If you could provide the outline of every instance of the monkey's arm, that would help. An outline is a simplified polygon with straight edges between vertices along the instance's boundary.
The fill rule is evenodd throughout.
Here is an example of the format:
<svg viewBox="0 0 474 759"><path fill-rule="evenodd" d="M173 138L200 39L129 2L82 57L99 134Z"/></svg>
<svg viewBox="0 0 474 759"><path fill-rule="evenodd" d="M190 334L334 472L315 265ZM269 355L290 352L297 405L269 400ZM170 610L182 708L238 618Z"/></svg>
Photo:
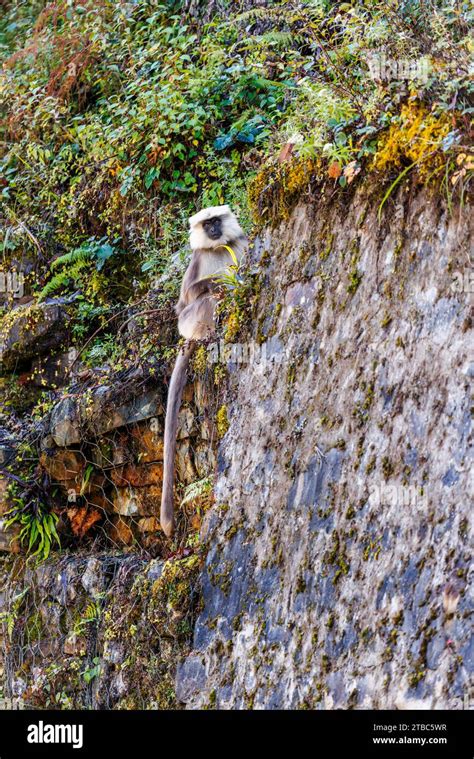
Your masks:
<svg viewBox="0 0 474 759"><path fill-rule="evenodd" d="M217 285L212 283L211 281L204 280L192 284L183 296L179 300L175 307L175 311L178 317L179 317L186 308L204 296L210 294L215 291Z"/></svg>
<svg viewBox="0 0 474 759"><path fill-rule="evenodd" d="M221 283L214 276L210 276L193 282L187 289L185 295L186 300L189 304L193 302L203 295L213 293L215 293Z"/></svg>
<svg viewBox="0 0 474 759"><path fill-rule="evenodd" d="M197 251L195 250L192 255L191 260L183 278L181 285L179 299L175 307L175 311L178 317L181 313L192 301L188 293L190 287L199 277L199 256Z"/></svg>

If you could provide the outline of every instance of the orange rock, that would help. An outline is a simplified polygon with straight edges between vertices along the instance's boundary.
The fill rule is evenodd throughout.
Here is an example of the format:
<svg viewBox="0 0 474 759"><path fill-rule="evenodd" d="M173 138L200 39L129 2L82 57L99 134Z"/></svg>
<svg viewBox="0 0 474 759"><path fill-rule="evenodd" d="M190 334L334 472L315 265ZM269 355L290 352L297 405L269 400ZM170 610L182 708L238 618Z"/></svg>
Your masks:
<svg viewBox="0 0 474 759"><path fill-rule="evenodd" d="M114 511L123 516L132 516L136 515L145 516L157 516L160 510L161 496L161 487L152 485L144 488L120 487L116 488L113 497Z"/></svg>
<svg viewBox="0 0 474 759"><path fill-rule="evenodd" d="M95 509L85 506L80 507L74 507L68 508L67 512L71 525L72 530L74 534L79 537L83 537L90 529L94 524L102 518L102 514Z"/></svg>
<svg viewBox="0 0 474 759"><path fill-rule="evenodd" d="M77 496L83 496L92 502L96 497L99 499L105 494L107 487L111 482L105 475L98 473L91 476L87 481L81 476L71 480L67 480L59 481L59 487L68 494L74 494ZM71 499L73 502L75 499Z"/></svg>
<svg viewBox="0 0 474 759"><path fill-rule="evenodd" d="M150 517L144 517L138 521L138 528L141 533L146 533L157 532L161 530L160 520L156 517L152 516Z"/></svg>
<svg viewBox="0 0 474 759"><path fill-rule="evenodd" d="M87 648L86 639L82 636L78 636L73 633L67 637L64 643L63 649L64 653L68 655L79 656L85 656Z"/></svg>
<svg viewBox="0 0 474 759"><path fill-rule="evenodd" d="M40 462L43 467L50 475L53 480L61 481L70 480L82 480L86 462L84 456L81 452L63 448L51 454L44 452L40 454Z"/></svg>
<svg viewBox="0 0 474 759"><path fill-rule="evenodd" d="M142 424L134 427L131 431L131 435L133 439L136 458L140 465L147 463L155 462L163 460L163 440L161 430L152 429L151 425L146 424Z"/></svg>
<svg viewBox="0 0 474 759"><path fill-rule="evenodd" d="M194 386L191 382L191 384L187 384L184 389L183 392L182 402L185 403L192 402L194 397Z"/></svg>
<svg viewBox="0 0 474 759"><path fill-rule="evenodd" d="M201 518L198 514L194 514L191 518L191 527L196 530L200 530L202 522Z"/></svg>
<svg viewBox="0 0 474 759"><path fill-rule="evenodd" d="M113 482L120 487L131 485L138 488L153 485L161 485L163 478L163 466L161 462L139 465L128 464L122 467L118 467L112 471L111 477Z"/></svg>
<svg viewBox="0 0 474 759"><path fill-rule="evenodd" d="M113 515L107 522L106 526L106 530L110 540L115 544L128 546L134 543L135 538L130 524L120 516Z"/></svg>
<svg viewBox="0 0 474 759"><path fill-rule="evenodd" d="M108 494L103 490L96 489L84 495L84 499L86 503L86 505L95 507L102 511L109 512L113 512L113 505L112 496Z"/></svg>

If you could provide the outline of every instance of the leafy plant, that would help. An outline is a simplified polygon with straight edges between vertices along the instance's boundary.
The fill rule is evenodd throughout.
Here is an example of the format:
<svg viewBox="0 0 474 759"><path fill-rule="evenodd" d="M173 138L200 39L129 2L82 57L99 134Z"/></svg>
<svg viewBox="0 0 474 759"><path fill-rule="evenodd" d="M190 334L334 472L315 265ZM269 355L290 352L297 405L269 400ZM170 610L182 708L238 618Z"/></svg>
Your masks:
<svg viewBox="0 0 474 759"><path fill-rule="evenodd" d="M101 318L93 309L126 305L153 284L162 303L174 299L186 248L186 220L198 207L230 203L247 229L253 216L247 190L257 171L277 165L283 147L291 144L289 167L307 165L302 179L296 170L284 188L286 196L299 194L311 176L335 178L341 188L375 170L388 185L413 162L412 171L443 184L449 203L454 192L463 198L473 182L468 167L461 177L456 158L468 151L469 124L474 108L474 84L471 73L472 42L468 33L474 16L469 4L430 0L352 3L305 0L299 3L270 1L241 13L239 3L218 4L210 23L202 3L189 13L189 2L144 0L139 3L39 3L5 0L0 21L0 58L4 73L0 81L0 196L0 246L6 258L21 254L32 260L41 298L78 290L91 305L88 311L78 297L71 306L78 340L92 334ZM395 153L385 151L387 135L409 134L410 125L399 120L405 106L412 101L422 106L418 140ZM372 71L376 59L426 65L427 76L420 79ZM449 126L428 162L409 155L429 135L425 129L437 120Z"/></svg>
<svg viewBox="0 0 474 759"><path fill-rule="evenodd" d="M81 672L81 674L86 684L89 684L92 680L100 675L101 671L100 658L95 656L92 660L93 667L88 667Z"/></svg>
<svg viewBox="0 0 474 759"><path fill-rule="evenodd" d="M29 554L36 557L41 561L47 559L53 545L60 546L60 539L56 529L56 525L58 521L58 516L52 512L43 504L38 502L25 504L20 498L15 499L19 505L6 513L5 527L7 528L18 523L21 527L18 538Z"/></svg>
<svg viewBox="0 0 474 759"><path fill-rule="evenodd" d="M101 271L105 263L117 250L104 238L97 240L90 238L79 247L59 257L53 261L50 268L52 272L56 272L39 294L37 301L41 301L60 291L70 288L71 286L80 287L85 271L90 272L90 265L94 264L97 271Z"/></svg>
<svg viewBox="0 0 474 759"><path fill-rule="evenodd" d="M100 601L90 601L88 604L81 618L77 622L74 627L74 633L77 635L82 633L84 629L91 625L96 625L100 619L102 611Z"/></svg>
<svg viewBox="0 0 474 759"><path fill-rule="evenodd" d="M8 639L11 642L14 629L17 618L24 599L29 590L29 586L27 586L21 591L15 595L11 601L9 610L0 613L0 623L4 624L5 626Z"/></svg>
<svg viewBox="0 0 474 759"><path fill-rule="evenodd" d="M206 477L188 485L185 489L183 497L181 501L182 506L198 498L205 496L209 496L212 491L212 477Z"/></svg>
<svg viewBox="0 0 474 759"><path fill-rule="evenodd" d="M234 250L228 245L222 245L221 247L225 248L229 254L234 264L229 265L225 270L215 275L214 280L228 290L235 290L242 282L242 278L239 274L239 263Z"/></svg>

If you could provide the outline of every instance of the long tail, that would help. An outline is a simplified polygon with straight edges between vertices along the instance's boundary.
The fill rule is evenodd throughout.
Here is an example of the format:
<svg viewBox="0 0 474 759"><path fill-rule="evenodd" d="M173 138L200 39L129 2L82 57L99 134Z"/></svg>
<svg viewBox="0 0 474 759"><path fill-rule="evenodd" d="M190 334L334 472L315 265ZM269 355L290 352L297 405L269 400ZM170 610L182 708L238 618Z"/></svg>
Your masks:
<svg viewBox="0 0 474 759"><path fill-rule="evenodd" d="M194 343L187 341L178 355L172 374L169 387L165 424L164 443L164 461L163 482L160 519L162 529L168 537L172 536L175 526L173 498L176 445L178 416L180 408L183 391L186 383L187 371L190 359L194 349Z"/></svg>

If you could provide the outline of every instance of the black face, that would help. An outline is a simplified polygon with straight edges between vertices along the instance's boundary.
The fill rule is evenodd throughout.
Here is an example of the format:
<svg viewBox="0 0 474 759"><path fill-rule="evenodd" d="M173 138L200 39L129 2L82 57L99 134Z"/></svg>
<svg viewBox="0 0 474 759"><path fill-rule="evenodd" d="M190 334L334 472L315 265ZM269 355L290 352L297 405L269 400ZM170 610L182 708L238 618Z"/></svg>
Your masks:
<svg viewBox="0 0 474 759"><path fill-rule="evenodd" d="M212 218L203 222L203 228L207 235L211 240L215 240L219 239L222 235L222 217L212 217Z"/></svg>

